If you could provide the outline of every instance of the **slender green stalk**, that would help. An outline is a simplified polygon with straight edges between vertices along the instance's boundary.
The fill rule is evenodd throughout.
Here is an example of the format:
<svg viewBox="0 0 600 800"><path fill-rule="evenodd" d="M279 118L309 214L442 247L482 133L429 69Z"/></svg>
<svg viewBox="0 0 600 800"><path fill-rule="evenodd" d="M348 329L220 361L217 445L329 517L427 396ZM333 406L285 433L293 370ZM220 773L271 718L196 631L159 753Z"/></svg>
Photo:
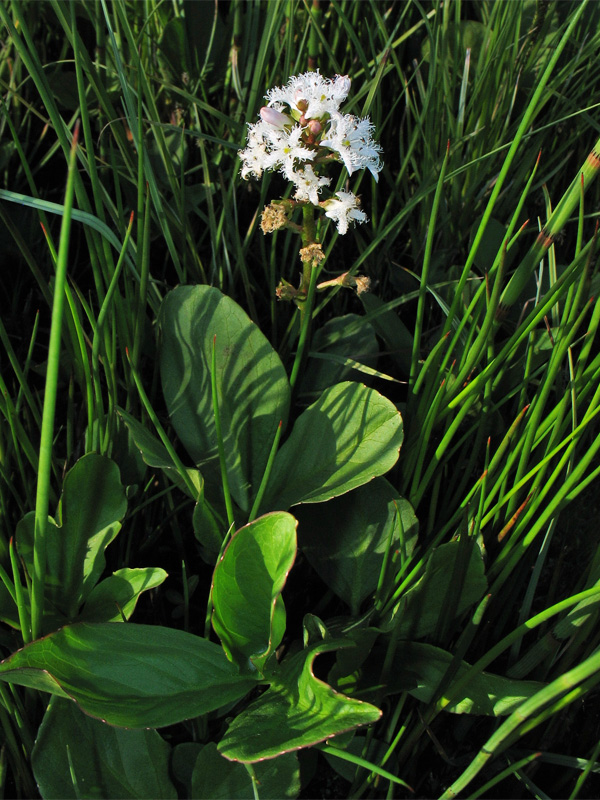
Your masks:
<svg viewBox="0 0 600 800"><path fill-rule="evenodd" d="M9 543L10 558L13 575L13 580L12 585L14 588L14 594L13 598L17 606L22 637L25 644L31 641L31 630L27 612L27 607L20 579L18 559L12 537ZM9 586L6 580L4 580L5 585Z"/></svg>
<svg viewBox="0 0 600 800"><path fill-rule="evenodd" d="M132 230L135 212L131 212L130 219L119 258L105 296L96 321L92 343L92 370L96 395L96 414L99 426L104 414L99 368L99 354L104 325L114 295L116 290ZM100 452L105 452L106 444L100 447Z"/></svg>
<svg viewBox="0 0 600 800"><path fill-rule="evenodd" d="M60 353L66 278L73 204L78 131L76 125L73 135L60 236L55 278L51 325L39 451L39 466L36 497L34 542L33 579L31 602L31 634L33 639L37 639L42 631L42 620L44 609L44 594L46 567L46 534L49 500L49 483L51 470L57 388L60 359Z"/></svg>
<svg viewBox="0 0 600 800"><path fill-rule="evenodd" d="M435 234L435 228L442 195L442 191L447 168L450 149L450 142L448 142L435 193L427 232L427 236L419 289L419 294L411 360L411 364L409 380L409 386L413 386L417 377L418 360L421 352L421 345L428 279Z"/></svg>
<svg viewBox="0 0 600 800"><path fill-rule="evenodd" d="M194 482L185 466L177 454L173 445L163 428L157 415L145 390L142 382L138 374L130 360L131 373L144 408L150 420L153 424L162 442L185 485L191 497L197 500L199 493L199 488ZM129 357L128 351L126 351L127 356Z"/></svg>
<svg viewBox="0 0 600 800"><path fill-rule="evenodd" d="M248 522L252 522L256 517L258 513L262 499L266 490L279 444L283 428L281 420L276 431L265 469L249 515Z"/></svg>
<svg viewBox="0 0 600 800"><path fill-rule="evenodd" d="M219 409L217 382L216 347L216 333L213 339L211 370L211 386L213 410L222 482L223 491L228 521L230 527L235 525L233 506L229 486L225 448L222 433Z"/></svg>
<svg viewBox="0 0 600 800"><path fill-rule="evenodd" d="M488 740L461 776L441 795L440 800L454 797L467 786L493 756L505 749L509 739L521 726L526 727L526 723L534 714L548 705L563 698L568 702L572 702L580 696L584 683L588 689L600 680L600 653L595 653L581 664L560 676L523 703L500 727Z"/></svg>
<svg viewBox="0 0 600 800"><path fill-rule="evenodd" d="M295 357L290 378L290 386L293 392L300 372L307 343L308 343L312 316L318 271L317 266L311 264L311 268L306 299L302 304L300 309L301 319L300 333Z"/></svg>

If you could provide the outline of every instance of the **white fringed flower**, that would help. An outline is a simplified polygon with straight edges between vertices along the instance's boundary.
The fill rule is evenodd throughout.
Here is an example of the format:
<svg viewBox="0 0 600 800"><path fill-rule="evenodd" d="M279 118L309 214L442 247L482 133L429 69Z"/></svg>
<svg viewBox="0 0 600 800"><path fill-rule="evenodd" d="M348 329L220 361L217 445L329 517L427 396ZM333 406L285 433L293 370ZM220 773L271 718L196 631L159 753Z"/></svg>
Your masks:
<svg viewBox="0 0 600 800"><path fill-rule="evenodd" d="M328 186L330 182L330 178L316 176L313 169L310 165L306 165L303 169L298 171L293 180L296 186L296 190L293 196L297 201L307 201L316 206L319 202L318 194L323 186Z"/></svg>
<svg viewBox="0 0 600 800"><path fill-rule="evenodd" d="M350 192L338 191L336 195L338 199L332 198L325 201L321 204L325 210L325 215L336 222L338 232L343 235L347 232L350 220L361 223L367 221L367 215L363 211L359 209L359 200L357 196Z"/></svg>
<svg viewBox="0 0 600 800"><path fill-rule="evenodd" d="M272 88L266 95L268 105L262 108L260 121L248 126L247 147L238 153L242 163L241 177L260 177L265 170L279 170L295 187L293 198L298 203L308 203L324 209L327 216L335 220L340 233L346 233L350 221L363 222L368 218L358 207L358 199L351 192L336 192L336 198L320 202L319 196L323 187L329 186L331 179L321 174L334 159L342 162L350 175L361 169L368 169L376 180L382 168L380 145L373 139L374 127L368 118L360 119L351 115L342 115L338 109L348 95L351 82L348 76L337 76L333 79L325 78L317 71L292 77L285 86Z"/></svg>
<svg viewBox="0 0 600 800"><path fill-rule="evenodd" d="M291 77L286 86L273 88L266 95L269 106L274 106L279 109L281 104L286 104L299 116L303 116L307 119L319 118L338 111L339 107L346 99L350 88L351 82L349 76L336 76L333 80L322 77L319 72L315 71Z"/></svg>
<svg viewBox="0 0 600 800"><path fill-rule="evenodd" d="M372 135L374 127L368 118L359 119L351 115L334 114L332 118L326 135L322 138L320 144L338 153L351 176L355 170L369 169L376 181L378 181L378 174L382 167L380 158L381 146L373 140Z"/></svg>

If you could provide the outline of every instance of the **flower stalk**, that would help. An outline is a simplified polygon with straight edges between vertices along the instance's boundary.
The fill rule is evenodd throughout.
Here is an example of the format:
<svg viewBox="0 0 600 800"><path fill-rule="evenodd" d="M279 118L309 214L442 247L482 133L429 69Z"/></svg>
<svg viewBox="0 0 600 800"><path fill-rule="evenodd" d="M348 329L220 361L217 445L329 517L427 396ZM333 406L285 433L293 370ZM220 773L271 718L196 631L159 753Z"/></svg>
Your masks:
<svg viewBox="0 0 600 800"><path fill-rule="evenodd" d="M266 206L261 217L261 227L265 235L286 227L300 234L302 243L300 254L302 265L301 279L297 288L282 278L276 290L278 299L295 301L300 313L300 330L297 353L292 370L291 383L295 383L309 336L315 292L331 286L353 287L359 293L368 289L368 278L351 276L347 273L316 286L326 256L317 237L317 214L321 214L335 222L339 234L344 235L352 224L367 222L367 215L360 207L360 198L348 191L338 191L321 200L322 191L328 192L331 178L326 174L336 162L342 164L350 176L357 170L368 168L376 182L382 167L380 146L373 138L374 127L369 119L341 113L339 109L347 97L351 83L349 76L337 76L333 79L324 79L317 70L292 77L286 86L272 88L266 96L267 105L260 109L260 121L248 126L247 147L238 153L242 162L241 177L261 177L265 170L278 170L294 185L293 197L272 201ZM297 208L302 208L302 223L293 222L292 217Z"/></svg>

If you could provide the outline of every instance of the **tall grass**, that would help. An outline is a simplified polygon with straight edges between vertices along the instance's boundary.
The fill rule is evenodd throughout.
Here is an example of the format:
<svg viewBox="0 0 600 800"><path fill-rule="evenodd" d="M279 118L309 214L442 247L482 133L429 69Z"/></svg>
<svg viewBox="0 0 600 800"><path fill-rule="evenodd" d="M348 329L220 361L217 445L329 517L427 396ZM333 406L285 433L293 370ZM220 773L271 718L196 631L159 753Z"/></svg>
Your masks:
<svg viewBox="0 0 600 800"><path fill-rule="evenodd" d="M187 529L192 504L162 475L145 469L116 409L121 406L148 426L169 428L159 384L154 326L161 300L175 284L210 283L239 302L292 367L299 328L294 309L274 297L280 279L297 283L296 240L290 231L263 238L259 225L261 207L286 188L278 176L242 183L236 155L268 89L309 68L352 77L350 113L372 117L386 162L378 184L362 175L357 186L371 221L342 240L329 223L321 227L329 274L367 272L374 290L362 302L342 291L318 296L313 328L350 311L365 316L382 343L376 373L396 379L375 384L404 414L405 444L391 483L410 501L420 521L419 547L398 568L383 608L422 577L429 554L442 543L468 536L478 541L485 557L490 599L461 631L443 627L439 644L475 666L547 682L546 691L499 725L463 717L454 729L440 714L448 698L440 696L421 706L405 692L386 700L384 721L363 753L425 795L528 791L536 797L556 790L552 762L561 764L557 792L582 797L598 769L596 739L569 742L560 732L600 680L597 624L598 540L593 525L566 538L564 515L577 515L596 485L600 436L597 421L600 368L596 263L599 184L579 177L600 131L595 95L600 77L600 6L594 3L502 2L376 2L275 0L265 3L132 2L10 2L0 4L5 44L0 52L2 280L0 430L0 609L31 590L11 543L18 521L32 509L39 515L29 619L1 612L3 656L40 634L45 561L43 523L58 501L63 473L85 452L105 453L117 462L130 495L126 532L113 568L143 562L157 549L182 572L180 600L190 621L190 576L201 572ZM0 761L0 783L6 793L34 796L28 761L41 709L33 694L1 688L0 718L5 740ZM350 796L391 796L396 790L358 765L351 779ZM146 613L171 624L172 603L159 594ZM534 247L541 229L552 233L541 250ZM323 602L320 615L334 614L336 605ZM361 352L343 353L360 368ZM47 409L56 403L54 425Z"/></svg>

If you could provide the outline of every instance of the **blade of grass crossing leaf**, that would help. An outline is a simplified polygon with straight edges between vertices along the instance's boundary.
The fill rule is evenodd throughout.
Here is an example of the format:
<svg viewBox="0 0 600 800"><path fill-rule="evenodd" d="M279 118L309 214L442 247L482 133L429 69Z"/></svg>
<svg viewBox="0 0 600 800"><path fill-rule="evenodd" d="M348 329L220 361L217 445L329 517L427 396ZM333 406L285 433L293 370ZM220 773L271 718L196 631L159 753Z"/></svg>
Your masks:
<svg viewBox="0 0 600 800"><path fill-rule="evenodd" d="M257 516L264 493L267 487L273 464L277 451L283 428L281 420L274 436L272 448L271 448L263 476L260 484L252 507L249 515L248 522L252 522Z"/></svg>
<svg viewBox="0 0 600 800"><path fill-rule="evenodd" d="M315 745L322 752L340 759L348 761L354 764L380 776L391 782L409 789L409 791L413 791L409 785L393 774L370 762L353 754L339 748L324 744Z"/></svg>
<svg viewBox="0 0 600 800"><path fill-rule="evenodd" d="M441 800L454 797L467 786L493 756L505 749L513 741L543 721L546 716L543 712L536 716L536 712L552 704L552 713L562 707L571 703L600 681L600 652L597 652L580 664L553 681L521 705L500 727L488 740L464 772L441 796ZM519 728L523 729L520 733Z"/></svg>
<svg viewBox="0 0 600 800"><path fill-rule="evenodd" d="M223 491L229 526L235 526L232 500L229 488L229 484L224 443L222 433L219 409L217 382L216 353L216 343L217 337L215 333L213 339L211 369L211 383L212 401L219 458Z"/></svg>
<svg viewBox="0 0 600 800"><path fill-rule="evenodd" d="M166 449L178 472L185 484L191 497L197 498L197 489L178 455L175 450L172 443L164 430L156 413L153 408L144 388L136 369L130 360L131 373L138 391L139 397L150 420L153 424L160 438L162 443ZM128 350L125 354L129 357Z"/></svg>
<svg viewBox="0 0 600 800"><path fill-rule="evenodd" d="M45 388L39 454L39 467L36 496L34 545L34 569L31 602L31 631L33 640L41 635L41 626L43 613L46 564L46 534L49 499L49 487L59 366L66 277L76 168L76 154L78 131L76 126L73 138L69 162L69 167L56 270Z"/></svg>

